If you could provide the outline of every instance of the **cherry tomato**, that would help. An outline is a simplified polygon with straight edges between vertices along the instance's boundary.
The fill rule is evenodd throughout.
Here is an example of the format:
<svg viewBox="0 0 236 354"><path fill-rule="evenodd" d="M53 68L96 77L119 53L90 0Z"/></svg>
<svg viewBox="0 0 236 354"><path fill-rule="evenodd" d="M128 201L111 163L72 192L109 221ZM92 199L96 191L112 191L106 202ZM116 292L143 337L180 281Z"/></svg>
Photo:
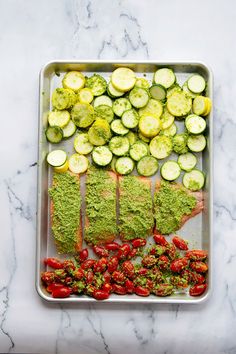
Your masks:
<svg viewBox="0 0 236 354"><path fill-rule="evenodd" d="M148 271L148 269L146 268L141 268L138 270L138 274L141 275L147 275Z"/></svg>
<svg viewBox="0 0 236 354"><path fill-rule="evenodd" d="M193 280L193 272L188 269L184 269L181 273L181 275L180 273L181 277L186 279L188 283L191 283Z"/></svg>
<svg viewBox="0 0 236 354"><path fill-rule="evenodd" d="M94 259L88 259L82 262L84 263L81 264L81 268L85 270L89 269L90 268L91 268L91 270L96 262Z"/></svg>
<svg viewBox="0 0 236 354"><path fill-rule="evenodd" d="M189 294L192 296L199 296L204 293L207 287L207 285L205 284L199 284L192 286L189 291Z"/></svg>
<svg viewBox="0 0 236 354"><path fill-rule="evenodd" d="M188 245L186 241L179 237L178 236L174 236L172 240L172 241L177 248L181 250L188 250Z"/></svg>
<svg viewBox="0 0 236 354"><path fill-rule="evenodd" d="M127 259L131 259L136 256L137 252L137 249L135 248L133 248L130 252L127 257Z"/></svg>
<svg viewBox="0 0 236 354"><path fill-rule="evenodd" d="M206 259L208 254L208 252L204 250L189 250L191 251L187 251L185 256L191 260L196 261L201 261Z"/></svg>
<svg viewBox="0 0 236 354"><path fill-rule="evenodd" d="M198 273L203 273L207 272L208 268L207 264L203 263L205 262L199 261L194 261L196 262L191 262L190 264L190 268Z"/></svg>
<svg viewBox="0 0 236 354"><path fill-rule="evenodd" d="M109 298L109 292L102 290L95 289L93 293L93 297L97 300L104 300Z"/></svg>
<svg viewBox="0 0 236 354"><path fill-rule="evenodd" d="M154 266L157 262L157 259L152 255L146 255L148 256L144 256L142 260L142 265L146 267L150 267Z"/></svg>
<svg viewBox="0 0 236 354"><path fill-rule="evenodd" d="M125 295L127 292L126 288L123 286L119 284L114 283L113 285L112 283L112 288L114 293L121 295Z"/></svg>
<svg viewBox="0 0 236 354"><path fill-rule="evenodd" d="M56 279L63 280L67 277L68 274L66 270L62 269L58 269L54 271L54 272Z"/></svg>
<svg viewBox="0 0 236 354"><path fill-rule="evenodd" d="M93 250L95 254L99 257L108 257L108 250L103 247L104 246L99 246L95 245L94 247L93 245Z"/></svg>
<svg viewBox="0 0 236 354"><path fill-rule="evenodd" d="M154 245L149 252L149 254L153 255L160 256L165 253L166 249L166 247L161 245Z"/></svg>
<svg viewBox="0 0 236 354"><path fill-rule="evenodd" d="M162 245L163 246L167 246L169 243L168 242L163 235L155 233L153 237L154 240L156 244Z"/></svg>
<svg viewBox="0 0 236 354"><path fill-rule="evenodd" d="M113 242L105 244L105 248L109 251L115 251L119 249L120 248L120 244L119 244L115 242Z"/></svg>
<svg viewBox="0 0 236 354"><path fill-rule="evenodd" d="M54 269L60 269L62 268L62 264L60 260L56 258L52 258L53 257L49 258L46 258L44 261L45 265L46 265Z"/></svg>
<svg viewBox="0 0 236 354"><path fill-rule="evenodd" d="M103 276L105 283L110 283L111 279L111 275L108 271L107 269L103 274Z"/></svg>
<svg viewBox="0 0 236 354"><path fill-rule="evenodd" d="M66 285L71 285L73 281L72 277L69 276L65 278L64 283Z"/></svg>
<svg viewBox="0 0 236 354"><path fill-rule="evenodd" d="M129 279L128 278L125 282L125 288L128 294L129 293L133 293L134 289L134 285L133 282Z"/></svg>
<svg viewBox="0 0 236 354"><path fill-rule="evenodd" d="M80 262L84 262L88 257L88 249L86 248L84 249L82 249L79 253L79 258Z"/></svg>
<svg viewBox="0 0 236 354"><path fill-rule="evenodd" d="M88 284L85 289L85 293L89 296L93 296L94 291L96 290L94 285L90 284Z"/></svg>
<svg viewBox="0 0 236 354"><path fill-rule="evenodd" d="M127 257L131 250L130 245L128 244L124 244L121 246L120 247L118 251L117 256L119 260L124 259Z"/></svg>
<svg viewBox="0 0 236 354"><path fill-rule="evenodd" d="M179 273L184 269L187 268L188 264L188 259L184 257L185 258L180 258L176 260L171 262L170 267L171 271Z"/></svg>
<svg viewBox="0 0 236 354"><path fill-rule="evenodd" d="M201 274L194 272L192 272L192 282L196 284L203 284L205 281L206 280L204 276Z"/></svg>
<svg viewBox="0 0 236 354"><path fill-rule="evenodd" d="M92 283L94 278L94 274L92 270L88 270L85 277L86 283L87 284L91 284Z"/></svg>
<svg viewBox="0 0 236 354"><path fill-rule="evenodd" d="M74 272L74 278L78 280L79 280L83 279L85 274L83 269L81 268L77 268Z"/></svg>
<svg viewBox="0 0 236 354"><path fill-rule="evenodd" d="M52 283L47 286L47 290L50 294L53 290L60 288L65 286L64 285L60 283Z"/></svg>
<svg viewBox="0 0 236 354"><path fill-rule="evenodd" d="M95 263L93 269L95 273L101 273L105 271L107 266L107 258L101 258L96 262Z"/></svg>
<svg viewBox="0 0 236 354"><path fill-rule="evenodd" d="M62 287L61 287L53 290L52 293L53 298L64 298L69 297L71 293L71 289L68 287L64 287L66 286Z"/></svg>
<svg viewBox="0 0 236 354"><path fill-rule="evenodd" d="M141 238L137 238L137 239L132 240L132 242L131 242L133 247L136 248L145 246L147 241L146 240Z"/></svg>
<svg viewBox="0 0 236 354"><path fill-rule="evenodd" d="M117 270L112 273L112 278L115 282L119 284L123 284L125 280L125 276L124 273L123 273L120 271Z"/></svg>
<svg viewBox="0 0 236 354"><path fill-rule="evenodd" d="M63 270L64 268L67 272L71 272L75 270L76 268L74 262L71 260L65 260L63 263Z"/></svg>
<svg viewBox="0 0 236 354"><path fill-rule="evenodd" d="M141 286L138 286L134 288L134 291L136 295L145 297L150 295L150 293L149 289L145 288Z"/></svg>
<svg viewBox="0 0 236 354"><path fill-rule="evenodd" d="M166 248L166 253L172 261L173 260L176 258L176 248L174 244L168 244L168 246Z"/></svg>
<svg viewBox="0 0 236 354"><path fill-rule="evenodd" d="M46 271L48 272L43 272L41 276L41 280L46 284L48 285L54 282L55 282L55 273L52 271Z"/></svg>
<svg viewBox="0 0 236 354"><path fill-rule="evenodd" d="M117 257L115 256L114 256L108 259L108 261L107 268L110 273L111 273L117 269L118 265L119 262Z"/></svg>
<svg viewBox="0 0 236 354"><path fill-rule="evenodd" d="M111 284L109 283L104 283L102 286L101 290L105 291L106 292L111 293L112 289L113 289Z"/></svg>
<svg viewBox="0 0 236 354"><path fill-rule="evenodd" d="M158 260L158 263L157 263L159 267L160 270L163 271L168 269L170 264L170 262L167 256L163 255L161 255Z"/></svg>
<svg viewBox="0 0 236 354"><path fill-rule="evenodd" d="M188 287L188 282L186 278L178 276L171 276L170 279L171 285L172 283L175 287L180 288L184 288Z"/></svg>
<svg viewBox="0 0 236 354"><path fill-rule="evenodd" d="M154 283L151 279L147 279L146 286L148 290L149 288L150 292L152 290L154 286Z"/></svg>
<svg viewBox="0 0 236 354"><path fill-rule="evenodd" d="M153 291L155 295L160 296L162 297L171 295L173 293L174 289L172 285L167 283L161 283L163 284L158 284L157 288Z"/></svg>
<svg viewBox="0 0 236 354"><path fill-rule="evenodd" d="M128 261L123 262L122 267L122 269L125 274L128 278L133 279L134 275L135 275L135 271L133 263L131 261L127 260Z"/></svg>

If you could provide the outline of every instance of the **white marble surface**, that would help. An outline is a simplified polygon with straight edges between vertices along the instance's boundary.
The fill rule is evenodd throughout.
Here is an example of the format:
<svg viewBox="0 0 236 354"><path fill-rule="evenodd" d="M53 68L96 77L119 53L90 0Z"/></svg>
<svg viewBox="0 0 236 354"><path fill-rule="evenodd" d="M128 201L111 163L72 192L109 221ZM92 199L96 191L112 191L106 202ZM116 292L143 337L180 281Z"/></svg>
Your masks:
<svg viewBox="0 0 236 354"><path fill-rule="evenodd" d="M170 1L152 0L143 1L135 0L39 0L0 0L0 107L1 131L0 154L1 224L0 247L0 353L72 353L82 354L113 353L142 354L146 353L163 354L236 353L236 280L235 276L236 262L236 160L235 156L236 150L236 68L235 64L236 50L235 42L236 4L234 0L174 0ZM214 110L215 132L214 237L214 294L206 304L195 306L180 306L108 305L103 304L70 306L48 305L41 301L34 288L36 186L38 84L38 72L44 63L55 58L94 59L121 59L194 60L204 61L212 67L215 80L215 105Z"/></svg>

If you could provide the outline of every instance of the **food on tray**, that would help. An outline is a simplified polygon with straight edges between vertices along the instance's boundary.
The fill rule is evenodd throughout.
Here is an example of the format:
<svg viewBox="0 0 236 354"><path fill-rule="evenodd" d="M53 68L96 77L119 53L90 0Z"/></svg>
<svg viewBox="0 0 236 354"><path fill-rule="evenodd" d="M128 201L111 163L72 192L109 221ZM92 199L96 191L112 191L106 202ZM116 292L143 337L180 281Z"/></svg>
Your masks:
<svg viewBox="0 0 236 354"><path fill-rule="evenodd" d="M100 244L112 242L115 238L117 234L116 215L116 187L117 177L115 173L100 169L90 168L86 177L86 192L85 199L86 203L85 216L85 239L88 244Z"/></svg>
<svg viewBox="0 0 236 354"><path fill-rule="evenodd" d="M82 248L82 237L81 214L81 202L80 185L79 176L69 172L65 172L63 173L54 173L52 186L49 190L49 194L51 199L51 220L52 230L58 253L76 253Z"/></svg>
<svg viewBox="0 0 236 354"><path fill-rule="evenodd" d="M154 224L152 209L151 185L151 181L145 177L127 176L119 177L119 227L120 237L124 240L130 240L134 239L138 237L143 238L147 238L152 232Z"/></svg>
<svg viewBox="0 0 236 354"><path fill-rule="evenodd" d="M109 298L112 293L119 295L125 295L134 294L144 297L151 295L162 297L169 296L176 292L189 293L190 296L200 296L207 290L206 279L206 274L208 270L207 261L207 252L203 250L190 250L187 241L176 235L169 242L162 234L154 234L152 246L145 249L146 240L141 238L137 238L132 241L131 245L127 243L120 244L116 242L112 242L102 246L93 246L93 251L97 259L89 258L88 249L84 248L74 260L68 259L63 261L56 258L48 258L44 260L45 265L53 270L46 271L41 274L41 278L47 292L54 298L65 298L71 296L76 296L87 295L99 300L104 300ZM123 177L127 179L132 177Z"/></svg>
<svg viewBox="0 0 236 354"><path fill-rule="evenodd" d="M200 213L203 209L203 199L202 192L190 192L186 189L180 184L157 180L155 192L154 197L154 216L156 223L156 227L157 231L163 234L170 234L180 229L185 222L190 218Z"/></svg>

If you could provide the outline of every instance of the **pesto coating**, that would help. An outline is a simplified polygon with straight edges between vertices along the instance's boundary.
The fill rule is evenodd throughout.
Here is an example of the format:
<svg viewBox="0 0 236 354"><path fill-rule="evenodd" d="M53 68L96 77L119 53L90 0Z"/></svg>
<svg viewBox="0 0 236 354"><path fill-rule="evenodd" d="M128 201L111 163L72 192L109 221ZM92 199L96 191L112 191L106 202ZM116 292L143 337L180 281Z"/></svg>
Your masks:
<svg viewBox="0 0 236 354"><path fill-rule="evenodd" d="M134 176L124 176L119 179L120 196L119 203L119 231L122 239L127 240L131 240L137 238L147 238L150 234L152 230L154 222L152 208L153 207L150 187L148 183L146 183L147 179Z"/></svg>
<svg viewBox="0 0 236 354"><path fill-rule="evenodd" d="M49 194L53 203L52 225L52 229L55 240L59 253L74 253L76 250L76 246L78 242L78 238L77 234L80 226L80 219L81 203L80 184L78 178L68 172L63 173L54 173L53 178L53 186L49 190Z"/></svg>

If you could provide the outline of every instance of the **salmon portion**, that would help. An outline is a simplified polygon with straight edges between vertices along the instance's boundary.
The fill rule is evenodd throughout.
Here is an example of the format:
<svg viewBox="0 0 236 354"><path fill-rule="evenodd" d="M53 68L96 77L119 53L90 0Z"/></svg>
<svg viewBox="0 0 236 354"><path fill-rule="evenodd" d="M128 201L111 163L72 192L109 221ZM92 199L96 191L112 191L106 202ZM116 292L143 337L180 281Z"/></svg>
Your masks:
<svg viewBox="0 0 236 354"><path fill-rule="evenodd" d="M176 189L182 190L190 196L194 197L196 200L196 204L194 208L192 210L190 214L186 214L182 216L179 227L178 229L179 229L190 219L202 212L204 208L204 203L203 192L201 191L194 192L190 191L184 187L183 186L182 184L178 183L171 183L171 188ZM161 180L157 180L156 183L155 189L155 193L158 193L161 187ZM159 233L161 231L157 229L157 226L156 229Z"/></svg>
<svg viewBox="0 0 236 354"><path fill-rule="evenodd" d="M97 169L90 169L86 177L86 192L85 199L86 203L85 218L85 241L91 245L97 245L111 242L115 239L117 235L116 212L116 192L117 176L114 172Z"/></svg>
<svg viewBox="0 0 236 354"><path fill-rule="evenodd" d="M118 176L119 186L119 233L122 240L131 240L137 238L146 238L152 233L153 229L154 222L153 215L153 209L151 193L151 180L145 177L133 176Z"/></svg>
<svg viewBox="0 0 236 354"><path fill-rule="evenodd" d="M79 252L82 248L83 237L82 234L82 218L81 207L80 210L78 217L79 220L78 227L75 233L75 237L74 240L66 240L65 237L66 237L63 233L63 231L59 236L61 240L65 239L65 243L69 242L67 243L70 245L66 247L63 245L64 243L55 238L55 242L58 250L58 253L75 253ZM60 222L57 216L56 217L54 202L53 203L53 198L51 198L50 205L50 219L52 227L52 231L54 229L55 223L59 226L60 226ZM65 172L65 173L69 174L74 177L80 182L79 174L75 174L69 171ZM57 188L57 184L55 180L55 178L53 178L52 188ZM68 195L67 196L67 202L70 203L70 199ZM67 252L67 250L69 246L70 252Z"/></svg>

